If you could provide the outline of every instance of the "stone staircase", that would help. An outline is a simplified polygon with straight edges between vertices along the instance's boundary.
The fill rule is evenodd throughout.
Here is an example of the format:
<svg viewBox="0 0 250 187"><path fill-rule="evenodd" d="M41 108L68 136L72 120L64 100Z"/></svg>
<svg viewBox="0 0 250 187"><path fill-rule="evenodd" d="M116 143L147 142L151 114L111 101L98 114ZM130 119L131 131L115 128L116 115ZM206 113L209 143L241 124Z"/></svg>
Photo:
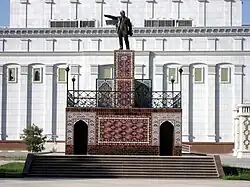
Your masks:
<svg viewBox="0 0 250 187"><path fill-rule="evenodd" d="M25 176L30 177L69 177L92 178L112 178L123 177L132 178L130 177L139 178L219 178L219 172L214 156L175 156L171 157L155 156L68 156L60 155L62 156L50 155L33 155L29 154L27 158L24 171Z"/></svg>

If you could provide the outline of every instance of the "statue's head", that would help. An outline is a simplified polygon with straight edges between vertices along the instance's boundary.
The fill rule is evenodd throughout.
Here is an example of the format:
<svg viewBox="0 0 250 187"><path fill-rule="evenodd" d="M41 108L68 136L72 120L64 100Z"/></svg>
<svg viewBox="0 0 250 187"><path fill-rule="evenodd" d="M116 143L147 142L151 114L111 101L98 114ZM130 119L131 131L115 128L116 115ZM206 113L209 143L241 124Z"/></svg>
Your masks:
<svg viewBox="0 0 250 187"><path fill-rule="evenodd" d="M125 12L126 11L122 10L121 9L120 14L122 17L125 17Z"/></svg>

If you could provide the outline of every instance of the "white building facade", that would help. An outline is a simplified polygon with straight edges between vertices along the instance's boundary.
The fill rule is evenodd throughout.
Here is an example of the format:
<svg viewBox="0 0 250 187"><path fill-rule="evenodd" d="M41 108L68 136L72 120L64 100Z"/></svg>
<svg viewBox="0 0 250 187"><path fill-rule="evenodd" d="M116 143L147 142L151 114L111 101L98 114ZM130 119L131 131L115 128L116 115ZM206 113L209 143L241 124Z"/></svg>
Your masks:
<svg viewBox="0 0 250 187"><path fill-rule="evenodd" d="M118 40L115 30L114 25L103 16L104 14L119 15L120 10L125 10L132 22L134 36L129 38L131 49L136 51L135 62L135 78L142 79L152 79L154 91L171 90L170 76L175 77L174 90L182 90L183 126L183 142L208 142L216 144L228 142L233 144L234 138L233 109L239 104L250 102L250 27L242 25L242 0L216 0L212 1L198 0L87 0L10 0L10 27L0 29L0 118L1 140L19 140L24 128L33 123L43 128L45 134L55 137L57 141L64 141L65 137L66 78L65 67L70 66L70 79L76 77L76 89L85 90L96 90L96 78L112 78L113 56L113 51L118 48ZM177 72L181 67L183 71L182 76ZM72 88L71 80L68 87Z"/></svg>

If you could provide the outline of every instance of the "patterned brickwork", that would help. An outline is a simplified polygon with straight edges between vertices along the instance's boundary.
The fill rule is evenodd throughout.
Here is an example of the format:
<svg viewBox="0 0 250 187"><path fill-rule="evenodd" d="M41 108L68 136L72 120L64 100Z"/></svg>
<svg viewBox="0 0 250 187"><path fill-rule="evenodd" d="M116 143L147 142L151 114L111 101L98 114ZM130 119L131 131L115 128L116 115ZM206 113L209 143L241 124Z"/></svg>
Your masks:
<svg viewBox="0 0 250 187"><path fill-rule="evenodd" d="M89 146L88 149L88 154L97 155L159 155L159 148L158 146L144 145L140 144L130 145L131 144L127 145L120 144L118 145L103 145Z"/></svg>
<svg viewBox="0 0 250 187"><path fill-rule="evenodd" d="M66 149L66 154L73 154L74 142L74 127L75 123L81 120L87 124L88 128L88 145L94 145L96 140L95 139L95 126L96 128L95 119L95 113L89 112L66 112L66 142L65 147L66 145L65 151Z"/></svg>
<svg viewBox="0 0 250 187"><path fill-rule="evenodd" d="M133 79L134 77L134 51L128 50L124 50L120 51L120 50L117 51L118 50L114 51L114 75L115 79Z"/></svg>
<svg viewBox="0 0 250 187"><path fill-rule="evenodd" d="M181 113L172 113L168 112L170 113L152 113L152 145L157 146L159 146L159 142L160 126L162 124L166 121L168 121L173 124L174 128L174 146L180 146L182 145L182 141L181 122Z"/></svg>
<svg viewBox="0 0 250 187"><path fill-rule="evenodd" d="M73 127L76 122L80 120L84 121L88 126L88 154L136 154L155 155L159 154L159 146L160 125L166 121L168 121L172 123L174 127L174 146L173 155L181 155L181 110L177 109L134 109L108 109L103 108L87 109L83 110L83 109L67 108L66 145L66 154L73 154L74 150L73 139Z"/></svg>
<svg viewBox="0 0 250 187"><path fill-rule="evenodd" d="M143 116L131 116L114 115L110 116L104 116L98 117L98 144L151 144L150 139L151 141L150 134L151 119L152 118L141 115Z"/></svg>
<svg viewBox="0 0 250 187"><path fill-rule="evenodd" d="M118 91L115 96L116 106L120 108L132 108L134 101L134 97L132 92L131 92L133 89L133 81L129 79L125 80L116 80L116 91Z"/></svg>
<svg viewBox="0 0 250 187"><path fill-rule="evenodd" d="M134 51L126 50L124 51L115 51L114 54L114 77L115 81L114 85L117 92L115 96L116 106L122 108L132 108L134 104L133 102L134 100L134 96L132 92L135 89L133 89L134 69Z"/></svg>

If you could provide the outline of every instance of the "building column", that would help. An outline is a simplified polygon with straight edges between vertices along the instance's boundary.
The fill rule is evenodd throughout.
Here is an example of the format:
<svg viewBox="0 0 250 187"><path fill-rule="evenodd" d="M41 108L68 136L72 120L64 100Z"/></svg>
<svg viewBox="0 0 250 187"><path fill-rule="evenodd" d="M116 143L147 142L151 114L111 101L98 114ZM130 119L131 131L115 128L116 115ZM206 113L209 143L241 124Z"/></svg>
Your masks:
<svg viewBox="0 0 250 187"><path fill-rule="evenodd" d="M3 117L2 113L3 115L3 100L4 102L3 94L1 94L5 91L3 89L5 88L1 85L3 85L3 79L4 81L3 76L4 76L3 73L3 67L4 66L0 65L0 86L1 84L0 89L0 102L1 100L0 104L1 102L0 109L0 115L1 113L0 118L0 131L1 129L0 134L0 140L4 140L3 134L4 136L2 129Z"/></svg>
<svg viewBox="0 0 250 187"><path fill-rule="evenodd" d="M244 78L243 74L243 70L244 66L242 65L235 65L234 78L235 79L231 82L234 82L233 88L234 86L233 93L233 104L234 106L232 107L236 107L236 106L243 103L243 76Z"/></svg>
<svg viewBox="0 0 250 187"><path fill-rule="evenodd" d="M182 99L182 141L185 142L189 142L190 140L190 135L189 131L191 130L190 127L190 122L189 118L190 112L189 108L190 102L189 98L190 96L190 67L188 66L182 66L183 73L182 74L182 97L181 95Z"/></svg>
<svg viewBox="0 0 250 187"><path fill-rule="evenodd" d="M31 98L27 98L28 94L28 67L27 65L23 65L22 67L21 65L20 80L20 91L21 89L20 96L20 102L19 100L20 106L20 119L19 134L23 134L23 129L27 128L28 125L32 125L33 124L28 124L27 116L28 112L27 104L27 100Z"/></svg>
<svg viewBox="0 0 250 187"><path fill-rule="evenodd" d="M53 74L54 68L53 70L53 65L47 65L45 68L45 79L44 77L45 85L45 93L47 93L45 97L45 110L46 108L45 115L45 120L44 134L52 135L52 116L53 110L52 112L52 107L53 97L52 99L53 91Z"/></svg>
<svg viewBox="0 0 250 187"><path fill-rule="evenodd" d="M208 84L207 84L209 92L208 95L208 111L207 128L207 141L210 142L215 142L215 136L216 138L215 131L215 122L216 124L215 115L215 109L216 89L216 66L214 65L209 65L208 68Z"/></svg>

